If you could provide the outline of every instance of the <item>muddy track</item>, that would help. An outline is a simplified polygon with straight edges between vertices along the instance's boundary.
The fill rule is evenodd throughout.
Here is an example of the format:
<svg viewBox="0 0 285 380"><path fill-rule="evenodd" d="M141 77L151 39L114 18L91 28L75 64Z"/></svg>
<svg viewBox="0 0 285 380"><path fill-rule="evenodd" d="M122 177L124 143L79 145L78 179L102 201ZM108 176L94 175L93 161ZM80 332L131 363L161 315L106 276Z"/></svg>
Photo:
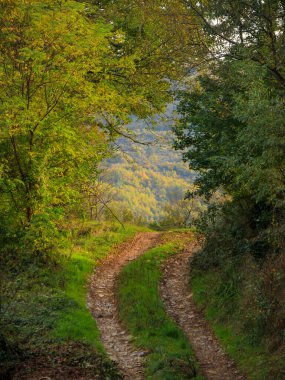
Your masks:
<svg viewBox="0 0 285 380"><path fill-rule="evenodd" d="M110 358L116 362L125 380L139 380L143 379L143 359L145 354L142 350L138 351L132 344L132 338L128 332L122 326L119 319L117 304L117 290L116 281L123 266L135 259L150 248L158 244L160 238L158 233L140 233L131 241L121 246L118 251L107 257L96 270L90 280L90 289L88 297L88 306L96 320L99 329L101 334L101 339L106 350Z"/></svg>
<svg viewBox="0 0 285 380"><path fill-rule="evenodd" d="M189 288L189 259L195 247L194 245L187 250L168 259L163 268L163 277L160 288L160 293L168 313L182 329L190 341L203 374L207 380L244 380L245 378L237 369L235 365L221 347L211 328L200 311L196 307L192 298L192 294Z"/></svg>

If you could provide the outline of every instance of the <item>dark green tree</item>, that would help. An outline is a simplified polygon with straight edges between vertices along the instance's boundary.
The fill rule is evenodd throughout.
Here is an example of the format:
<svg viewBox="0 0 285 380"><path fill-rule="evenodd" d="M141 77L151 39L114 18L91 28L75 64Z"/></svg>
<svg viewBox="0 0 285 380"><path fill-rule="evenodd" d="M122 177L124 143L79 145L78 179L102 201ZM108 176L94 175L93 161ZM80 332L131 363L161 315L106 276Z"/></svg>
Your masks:
<svg viewBox="0 0 285 380"><path fill-rule="evenodd" d="M180 107L181 120L175 131L177 137L176 148L184 151L184 159L190 162L191 167L199 172L197 180L202 194L209 196L217 190L224 192L234 207L239 207L241 218L236 221L236 231L242 229L244 238L263 241L268 250L280 249L283 244L280 231L284 222L285 158L285 132L284 81L285 65L284 36L284 3L279 1L252 1L247 2L213 1L195 3L187 0L188 6L195 12L200 21L209 42L208 49L205 59L208 63L207 68L199 72L189 80L189 89L180 93Z"/></svg>

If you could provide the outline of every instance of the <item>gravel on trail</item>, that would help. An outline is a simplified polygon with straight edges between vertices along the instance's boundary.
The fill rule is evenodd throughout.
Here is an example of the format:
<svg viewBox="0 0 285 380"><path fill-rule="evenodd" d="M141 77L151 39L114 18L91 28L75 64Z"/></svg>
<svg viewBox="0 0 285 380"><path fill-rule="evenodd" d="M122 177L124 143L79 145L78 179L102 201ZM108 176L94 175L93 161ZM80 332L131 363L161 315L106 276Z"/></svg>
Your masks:
<svg viewBox="0 0 285 380"><path fill-rule="evenodd" d="M132 337L120 322L117 301L117 280L122 267L128 263L141 255L151 248L158 244L160 238L160 234L155 232L147 232L137 234L134 239L120 246L119 249L105 259L96 269L90 280L90 288L87 305L90 309L100 331L102 342L110 358L116 362L125 380L140 380L144 378L143 373L143 363L146 352L136 349L132 343Z"/></svg>
<svg viewBox="0 0 285 380"><path fill-rule="evenodd" d="M110 358L117 363L120 372L124 380L144 380L144 358L149 353L137 349L132 343L133 338L120 321L118 309L118 293L117 280L123 266L142 255L149 249L159 244L161 240L160 234L153 232L138 233L132 240L122 245L111 255L106 258L96 269L90 280L90 289L88 297L88 306L96 320L101 336L101 340ZM190 342L200 367L201 374L208 380L246 380L245 376L239 372L235 364L223 350L219 341L214 334L209 324L205 319L203 313L199 311L195 305L189 283L189 259L197 247L194 242L193 245L166 260L162 268L163 274L160 286L160 294L165 305L166 311L182 329Z"/></svg>
<svg viewBox="0 0 285 380"><path fill-rule="evenodd" d="M193 246L188 248L182 252L169 258L165 263L163 267L163 277L160 286L160 293L165 305L167 313L171 316L184 332L188 338L194 351L202 373L207 380L245 380L245 376L239 372L233 362L222 348L220 343L214 334L209 324L205 319L203 313L198 310L193 300L193 296L189 284L189 270L190 272L189 259L197 247L194 243Z"/></svg>

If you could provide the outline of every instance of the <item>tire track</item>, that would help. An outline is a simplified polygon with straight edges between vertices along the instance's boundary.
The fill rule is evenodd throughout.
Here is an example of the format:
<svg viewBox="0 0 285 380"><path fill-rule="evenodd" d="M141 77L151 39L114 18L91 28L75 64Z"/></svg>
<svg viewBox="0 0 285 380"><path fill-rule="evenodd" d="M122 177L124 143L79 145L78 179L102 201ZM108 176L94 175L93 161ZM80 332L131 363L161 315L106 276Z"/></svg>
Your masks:
<svg viewBox="0 0 285 380"><path fill-rule="evenodd" d="M145 354L142 350L138 351L132 344L132 338L122 325L119 319L117 304L117 289L116 282L122 267L130 261L135 259L159 243L159 233L151 232L137 234L132 241L120 246L119 250L105 259L96 269L90 280L90 289L87 304L90 309L100 331L102 342L110 358L116 362L125 380L140 380L144 378L143 373L143 358Z"/></svg>
<svg viewBox="0 0 285 380"><path fill-rule="evenodd" d="M210 326L205 319L203 315L196 307L192 297L192 293L189 287L189 259L196 247L193 245L192 250L187 250L168 259L163 267L163 277L160 288L160 293L166 307L168 313L182 329L189 340L192 346L201 369L202 374L209 380L245 380L245 377L237 369L233 362L221 347L220 343L214 334Z"/></svg>

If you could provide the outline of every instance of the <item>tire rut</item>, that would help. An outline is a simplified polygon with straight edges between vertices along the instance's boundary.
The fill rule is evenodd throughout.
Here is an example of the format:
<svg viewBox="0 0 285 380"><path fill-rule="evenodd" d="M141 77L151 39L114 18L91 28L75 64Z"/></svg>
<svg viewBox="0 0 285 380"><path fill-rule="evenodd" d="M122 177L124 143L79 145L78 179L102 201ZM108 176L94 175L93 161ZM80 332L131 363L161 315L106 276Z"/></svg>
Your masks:
<svg viewBox="0 0 285 380"><path fill-rule="evenodd" d="M143 363L145 352L137 350L132 344L132 338L129 333L120 322L117 304L117 282L118 276L123 266L135 259L151 248L158 244L159 240L159 233L146 232L137 234L133 240L123 245L113 254L107 257L96 269L90 280L90 289L88 297L87 304L95 319L101 335L101 340L110 358L116 362L125 380L140 380L144 378L143 373Z"/></svg>
<svg viewBox="0 0 285 380"><path fill-rule="evenodd" d="M233 362L221 347L220 343L214 334L209 324L205 319L203 315L196 307L192 297L192 293L189 287L189 259L196 247L193 245L192 250L187 250L168 259L163 267L163 277L160 287L160 293L168 313L176 322L184 332L188 338L192 346L198 361L200 365L201 371L207 380L245 380L245 376L239 372Z"/></svg>

